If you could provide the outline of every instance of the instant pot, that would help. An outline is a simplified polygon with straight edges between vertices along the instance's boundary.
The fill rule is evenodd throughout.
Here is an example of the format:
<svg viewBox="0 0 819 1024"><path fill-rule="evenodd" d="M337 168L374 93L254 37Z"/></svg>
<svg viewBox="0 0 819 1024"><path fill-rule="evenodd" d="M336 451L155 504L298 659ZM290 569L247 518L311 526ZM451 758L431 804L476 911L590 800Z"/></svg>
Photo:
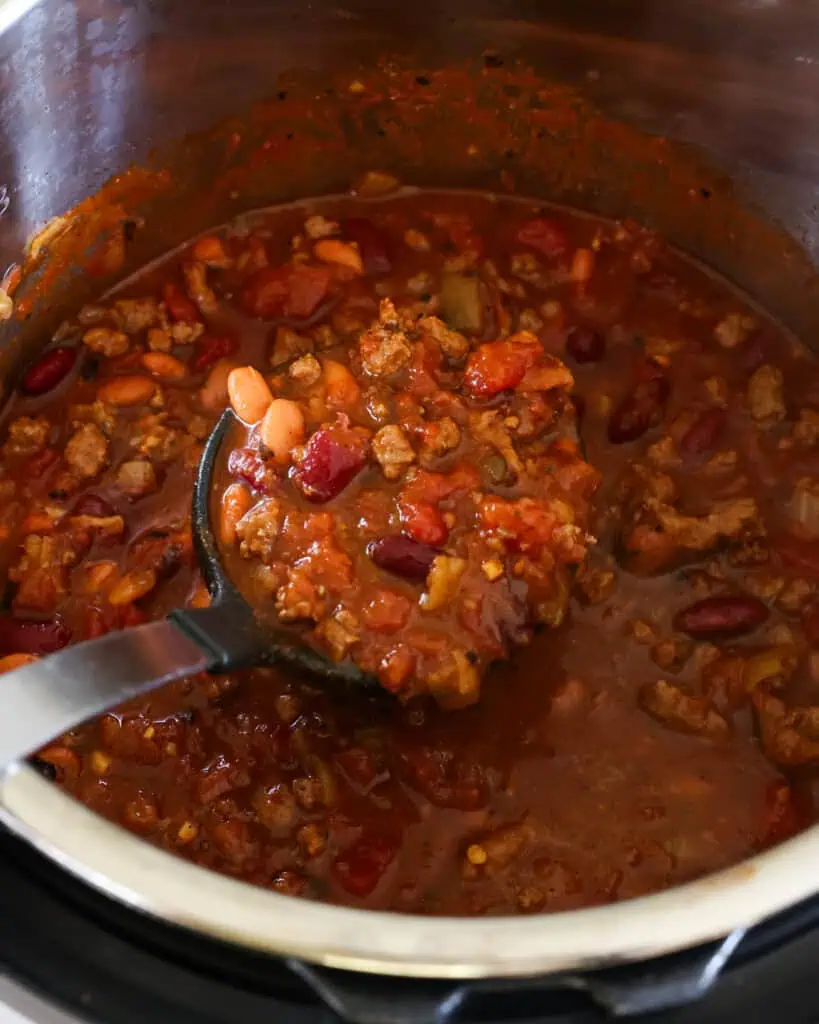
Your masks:
<svg viewBox="0 0 819 1024"><path fill-rule="evenodd" d="M0 372L8 379L21 355L45 343L67 310L114 278L200 230L243 210L304 196L344 190L369 168L391 171L407 184L488 187L569 202L603 214L637 217L736 281L810 344L819 330L816 185L819 180L819 10L807 0L561 2L557 0L421 0L402 6L371 0L282 3L277 0L0 0L0 256L24 268L14 316L1 327ZM524 918L446 919L372 913L302 901L259 890L176 859L98 818L21 764L1 780L0 955L10 976L0 1001L26 1003L29 1020L46 1020L56 1004L97 1020L256 1021L276 1013L304 1020L336 1013L355 1021L594 1019L662 1014L675 1020L815 1020L819 1014L811 973L819 947L819 826L743 864L668 892L600 908ZM124 238L123 265L85 272L113 236Z"/></svg>

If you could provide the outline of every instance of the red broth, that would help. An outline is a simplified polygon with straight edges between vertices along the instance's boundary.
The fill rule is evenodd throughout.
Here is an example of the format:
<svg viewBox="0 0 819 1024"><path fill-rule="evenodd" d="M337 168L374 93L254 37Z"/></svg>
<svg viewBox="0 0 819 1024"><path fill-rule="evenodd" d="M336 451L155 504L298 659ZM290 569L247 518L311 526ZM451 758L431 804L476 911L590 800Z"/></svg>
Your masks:
<svg viewBox="0 0 819 1024"><path fill-rule="evenodd" d="M403 669L424 647L409 632L422 625L431 561L393 549L373 556L370 541L410 531L396 498L421 473L453 473L463 451L480 479L453 502L422 477L423 521L447 528L446 538L416 534L436 552L474 527L478 491L513 503L528 476L538 500L545 483L525 462L533 443L546 475L556 405L571 464L600 486L568 490L590 541L564 574L558 614L509 613L520 554L520 536L504 533L494 582L474 560L474 585L450 594L434 628L479 657L480 701L457 712L438 707L413 661L395 695L334 692L273 669L189 679L103 717L43 749L34 763L78 800L165 849L226 874L283 892L366 907L435 914L490 914L559 910L632 897L701 876L778 842L814 821L813 776L819 757L819 603L819 389L814 358L734 290L642 229L517 199L458 193L407 192L376 202L341 197L255 214L197 240L82 311L26 371L5 410L0 458L0 525L7 598L0 622L0 656L37 655L207 599L193 559L189 519L191 484L204 439L226 404L230 369L255 366L276 396L310 399L288 368L319 374L316 406L306 409L303 449L321 428L329 393L344 396L350 381L326 365L341 362L359 390L349 423L369 432L365 458L326 501L290 490L305 454L279 462L251 430L218 485L242 484L253 503L282 485L303 516L320 516L331 533L357 502L361 534L333 536L351 571L336 595L323 583L328 614L305 624L314 630L349 597L345 656L371 657L376 671L393 646ZM377 323L388 298L416 347L421 318L438 318L462 343L374 375L362 365L362 337ZM276 610L282 550L241 553L241 536L227 532L230 570ZM536 364L565 367L564 395L530 387L493 345L525 332L537 341ZM399 426L414 458L390 481L370 444L385 425ZM458 446L422 461L423 444L447 415L459 430ZM469 412L498 409L501 430L491 443L479 437ZM382 418L366 424L368 390ZM494 594L491 615L469 613ZM493 651L486 638L512 620ZM285 573L304 554L285 549ZM364 597L380 590L383 597L366 613Z"/></svg>

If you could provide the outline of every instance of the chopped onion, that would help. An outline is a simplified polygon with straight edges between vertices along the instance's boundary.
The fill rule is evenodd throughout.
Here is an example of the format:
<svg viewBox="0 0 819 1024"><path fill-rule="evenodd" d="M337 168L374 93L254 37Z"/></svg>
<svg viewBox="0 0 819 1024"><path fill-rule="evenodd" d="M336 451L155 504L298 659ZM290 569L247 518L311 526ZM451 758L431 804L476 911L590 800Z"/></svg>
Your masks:
<svg viewBox="0 0 819 1024"><path fill-rule="evenodd" d="M768 680L777 680L781 683L785 682L793 672L797 663L797 655L795 649L790 646L778 646L754 655L745 664L743 675L743 682L747 692L751 692L761 683Z"/></svg>

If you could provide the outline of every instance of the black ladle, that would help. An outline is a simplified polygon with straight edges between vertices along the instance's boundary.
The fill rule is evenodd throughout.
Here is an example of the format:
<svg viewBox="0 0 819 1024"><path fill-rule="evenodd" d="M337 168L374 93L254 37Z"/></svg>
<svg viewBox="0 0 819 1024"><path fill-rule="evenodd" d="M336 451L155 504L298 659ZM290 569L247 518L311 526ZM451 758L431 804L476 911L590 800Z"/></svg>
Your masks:
<svg viewBox="0 0 819 1024"><path fill-rule="evenodd" d="M218 674L253 665L284 663L330 684L373 686L377 682L350 662L334 663L300 639L299 634L257 616L224 571L212 526L211 511L212 481L221 446L237 418L227 409L209 436L200 461L193 492L192 525L195 552L212 600L208 608L176 609L163 619L80 643L0 676L0 766L16 761L93 716L181 677L203 671Z"/></svg>

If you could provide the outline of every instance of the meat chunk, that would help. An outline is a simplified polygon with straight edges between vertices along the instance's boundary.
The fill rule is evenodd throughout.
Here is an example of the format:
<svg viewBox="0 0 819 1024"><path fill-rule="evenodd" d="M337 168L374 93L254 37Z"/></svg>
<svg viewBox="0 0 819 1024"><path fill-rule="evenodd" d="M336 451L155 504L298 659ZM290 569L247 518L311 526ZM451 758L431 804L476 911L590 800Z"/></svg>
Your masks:
<svg viewBox="0 0 819 1024"><path fill-rule="evenodd" d="M423 466L457 449L461 440L461 430L457 423L450 417L444 417L440 420L424 424L422 445L419 454L419 460Z"/></svg>
<svg viewBox="0 0 819 1024"><path fill-rule="evenodd" d="M121 299L116 301L114 305L118 321L122 329L128 334L136 334L142 331L160 324L161 320L159 303L152 297L145 298Z"/></svg>
<svg viewBox="0 0 819 1024"><path fill-rule="evenodd" d="M674 504L678 499L676 486L670 477L641 465L635 465L628 470L621 489L621 496L625 496L622 512L622 548L629 569L639 573L650 573L662 571L712 550L723 542L761 536L763 530L759 510L754 498L744 497L714 503L706 515L690 515L680 512Z"/></svg>
<svg viewBox="0 0 819 1024"><path fill-rule="evenodd" d="M389 480L397 480L403 475L407 467L415 461L415 453L403 430L398 425L388 425L380 429L372 439L372 447L373 453L380 466L385 477Z"/></svg>
<svg viewBox="0 0 819 1024"><path fill-rule="evenodd" d="M321 378L322 372L321 363L311 354L305 354L299 358L290 366L288 371L290 378L298 384L307 387L311 386L316 383Z"/></svg>
<svg viewBox="0 0 819 1024"><path fill-rule="evenodd" d="M459 360L464 358L469 350L469 342L462 334L449 328L440 318L429 316L421 319L418 323L418 329L436 342L446 357L452 360Z"/></svg>
<svg viewBox="0 0 819 1024"><path fill-rule="evenodd" d="M798 419L793 428L793 440L802 447L810 448L815 447L819 440L819 412L809 408L800 410Z"/></svg>
<svg viewBox="0 0 819 1024"><path fill-rule="evenodd" d="M421 599L421 607L428 612L437 611L455 601L460 587L461 578L466 570L467 564L466 560L458 557L446 555L439 555L434 558L427 580L427 588Z"/></svg>
<svg viewBox="0 0 819 1024"><path fill-rule="evenodd" d="M119 468L117 475L117 485L122 492L133 498L141 497L154 491L157 485L156 474L153 465L147 460L140 459L125 461Z"/></svg>
<svg viewBox="0 0 819 1024"><path fill-rule="evenodd" d="M3 447L3 453L7 456L26 456L35 454L46 447L51 427L49 420L44 416L32 417L24 416L13 420L9 427L8 437Z"/></svg>
<svg viewBox="0 0 819 1024"><path fill-rule="evenodd" d="M255 505L236 523L236 535L240 542L240 552L244 558L258 557L264 562L269 562L273 555L274 547L281 526L281 514L278 502L273 498L266 498Z"/></svg>
<svg viewBox="0 0 819 1024"><path fill-rule="evenodd" d="M206 314L214 312L218 306L218 301L216 295L207 283L207 267L203 262L195 261L183 265L183 274L185 278L187 292L201 312Z"/></svg>
<svg viewBox="0 0 819 1024"><path fill-rule="evenodd" d="M507 468L517 477L523 470L523 465L513 443L508 429L499 410L488 410L470 414L469 421L469 431L477 440L492 448L502 457Z"/></svg>
<svg viewBox="0 0 819 1024"><path fill-rule="evenodd" d="M640 689L639 699L641 707L661 723L673 729L715 739L725 738L731 732L728 723L705 698L690 695L679 687L665 680L659 680Z"/></svg>
<svg viewBox="0 0 819 1024"><path fill-rule="evenodd" d="M316 631L328 649L333 661L341 661L349 652L352 647L359 641L360 633L359 623L354 614L343 608L336 612L333 616L326 619L320 624Z"/></svg>
<svg viewBox="0 0 819 1024"><path fill-rule="evenodd" d="M732 349L743 343L756 326L756 321L746 314L736 313L730 313L723 318L714 329L714 335L717 341L722 347Z"/></svg>
<svg viewBox="0 0 819 1024"><path fill-rule="evenodd" d="M108 440L99 428L94 424L88 423L80 427L66 445L64 454L66 462L77 475L82 478L92 478L99 474L106 464L108 453Z"/></svg>
<svg viewBox="0 0 819 1024"><path fill-rule="evenodd" d="M753 419L762 426L769 427L781 420L787 414L783 394L783 377L781 371L776 367L766 364L755 371L748 384L747 395L748 405Z"/></svg>
<svg viewBox="0 0 819 1024"><path fill-rule="evenodd" d="M410 328L409 322L399 316L393 303L388 299L383 299L380 305L378 321L362 334L358 345L364 370L370 375L375 377L386 376L397 372L405 367L411 359L413 350L408 336Z"/></svg>
<svg viewBox="0 0 819 1024"><path fill-rule="evenodd" d="M752 695L765 755L778 764L788 767L819 763L819 708L811 707L788 709L784 702L764 687L758 687Z"/></svg>
<svg viewBox="0 0 819 1024"><path fill-rule="evenodd" d="M109 358L123 355L129 348L129 337L125 332L106 326L99 326L88 329L83 335L82 341L91 351Z"/></svg>

